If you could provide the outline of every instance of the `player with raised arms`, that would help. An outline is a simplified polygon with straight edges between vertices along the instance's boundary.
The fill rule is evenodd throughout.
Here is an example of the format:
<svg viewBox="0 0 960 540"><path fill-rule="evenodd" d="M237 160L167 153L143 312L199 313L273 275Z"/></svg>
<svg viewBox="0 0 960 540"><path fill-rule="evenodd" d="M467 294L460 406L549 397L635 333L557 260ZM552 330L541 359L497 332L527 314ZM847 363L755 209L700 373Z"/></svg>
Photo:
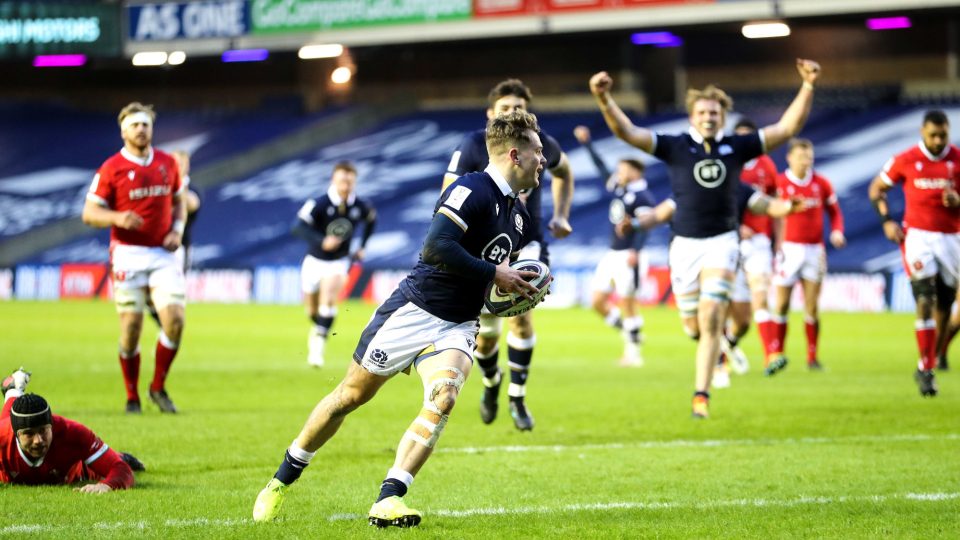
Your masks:
<svg viewBox="0 0 960 540"><path fill-rule="evenodd" d="M688 132L678 135L666 135L635 125L617 105L611 95L613 80L606 72L599 72L590 79L590 88L611 131L622 140L666 162L670 168L670 179L677 211L671 223L674 234L669 253L672 286L685 330L697 342L695 383L692 410L694 418L708 417L709 390L713 369L719 355L721 334L728 300L739 258L738 214L736 207L736 195L740 172L744 163L783 144L802 129L812 105L814 85L820 74L820 66L811 60L797 59L796 66L803 82L797 95L778 122L749 135L724 136L723 129L727 111L732 108L732 100L720 89L711 85L702 90L688 89L686 102L690 127Z"/></svg>
<svg viewBox="0 0 960 540"><path fill-rule="evenodd" d="M521 110L490 119L485 136L491 161L483 171L464 175L444 190L438 201L418 264L376 312L363 332L343 381L315 407L299 435L290 445L277 472L258 496L252 512L255 522L276 519L288 487L297 480L319 450L339 429L347 415L371 399L394 374L416 370L424 385L421 410L400 441L394 461L368 514L371 525L407 527L419 525L421 513L406 506L403 497L432 452L442 433L471 367L479 316L487 287L491 282L501 290L530 300L539 290L525 280L539 274L513 269L508 263L533 236L534 228L525 206L516 202L520 191L535 188L546 165L535 116Z"/></svg>
<svg viewBox="0 0 960 540"><path fill-rule="evenodd" d="M373 232L376 222L376 212L372 205L357 196L355 190L357 171L352 163L344 161L334 165L329 188L323 196L308 201L299 209L292 233L307 242L309 247L301 267L301 284L306 312L314 325L308 337L308 364L321 368L324 364L324 347L336 314L340 295L345 285L351 262L363 260L366 244ZM356 229L362 222L364 227L358 249L351 254L351 240Z"/></svg>
<svg viewBox="0 0 960 540"><path fill-rule="evenodd" d="M526 402L526 387L536 339L531 312L523 315L509 319L510 330L507 339L510 380L508 391L510 412L517 430L531 430L535 424ZM498 362L500 337L502 330L502 319L484 312L480 318L480 330L475 358L483 373L482 382L485 388L480 405L481 420L487 424L493 423L498 413L498 400L502 377ZM543 145L543 153L552 177L553 215L549 222L548 227L553 236L559 239L567 236L573 231L568 221L574 186L574 182L568 159L554 138L540 131L538 135ZM483 129L467 134L453 154L443 181L444 189L457 178L470 172L482 171L490 163ZM532 99L532 91L519 79L507 79L497 84L489 93L486 114L488 119L518 110L527 110ZM531 215L534 239L520 255L520 259L537 259L549 265L548 247L542 224L541 211L542 190L538 187L520 196Z"/></svg>

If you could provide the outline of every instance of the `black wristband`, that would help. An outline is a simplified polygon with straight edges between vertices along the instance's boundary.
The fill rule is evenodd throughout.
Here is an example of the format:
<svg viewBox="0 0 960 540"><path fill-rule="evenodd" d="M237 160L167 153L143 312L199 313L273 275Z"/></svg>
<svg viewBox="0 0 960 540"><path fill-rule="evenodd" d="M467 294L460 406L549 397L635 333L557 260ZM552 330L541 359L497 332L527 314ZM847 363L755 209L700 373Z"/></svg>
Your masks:
<svg viewBox="0 0 960 540"><path fill-rule="evenodd" d="M889 215L883 215L885 216L881 216L882 222L883 223L885 224L887 222L895 222L896 220L892 217Z"/></svg>

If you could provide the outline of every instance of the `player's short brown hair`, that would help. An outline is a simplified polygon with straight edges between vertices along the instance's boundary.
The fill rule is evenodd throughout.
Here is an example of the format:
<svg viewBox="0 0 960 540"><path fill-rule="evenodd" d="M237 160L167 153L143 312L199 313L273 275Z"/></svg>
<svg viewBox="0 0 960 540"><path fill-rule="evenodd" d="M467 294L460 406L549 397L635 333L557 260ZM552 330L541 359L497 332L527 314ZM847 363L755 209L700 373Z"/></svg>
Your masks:
<svg viewBox="0 0 960 540"><path fill-rule="evenodd" d="M536 116L532 113L521 110L517 110L505 115L496 116L488 121L485 136L488 153L493 154L497 151L502 151L506 148L532 143L527 133L530 130L538 132L539 128Z"/></svg>
<svg viewBox="0 0 960 540"><path fill-rule="evenodd" d="M721 106L722 111L725 113L733 109L733 100L726 92L712 84L711 84L702 89L688 89L686 97L686 108L688 113L692 112L694 104L699 100L704 100L717 101Z"/></svg>
<svg viewBox="0 0 960 540"><path fill-rule="evenodd" d="M638 171L641 175L645 170L645 166L640 160L633 158L624 158L619 161L631 167Z"/></svg>
<svg viewBox="0 0 960 540"><path fill-rule="evenodd" d="M529 88L519 79L512 78L500 82L489 92L488 97L489 106L492 108L495 104L497 100L506 96L515 96L524 99L529 104L532 100L532 94Z"/></svg>
<svg viewBox="0 0 960 540"><path fill-rule="evenodd" d="M341 170L357 175L357 170L355 166L352 162L344 160L336 163L333 168L334 173L339 170Z"/></svg>
<svg viewBox="0 0 960 540"><path fill-rule="evenodd" d="M787 152L788 154L796 148L813 149L813 144L811 140L803 138L792 138L788 143Z"/></svg>
<svg viewBox="0 0 960 540"><path fill-rule="evenodd" d="M118 116L118 125L122 125L123 119L128 116L135 113L142 112L148 114L154 123L156 119L156 113L153 108L153 105L145 105L139 102L132 102L122 108Z"/></svg>

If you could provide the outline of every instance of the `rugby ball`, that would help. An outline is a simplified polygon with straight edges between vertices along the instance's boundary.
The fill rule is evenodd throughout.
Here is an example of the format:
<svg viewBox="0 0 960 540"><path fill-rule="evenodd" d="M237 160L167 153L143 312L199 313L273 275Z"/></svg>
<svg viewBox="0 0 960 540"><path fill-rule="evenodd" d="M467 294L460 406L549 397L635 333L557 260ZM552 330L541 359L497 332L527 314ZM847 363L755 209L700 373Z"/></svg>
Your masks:
<svg viewBox="0 0 960 540"><path fill-rule="evenodd" d="M520 271L532 271L539 274L528 281L539 290L532 296L532 301L518 294L503 291L492 282L488 287L484 302L487 309L493 314L500 317L511 317L520 315L534 308L545 296L549 291L551 274L548 266L539 260L527 259L516 261L510 264L511 268Z"/></svg>

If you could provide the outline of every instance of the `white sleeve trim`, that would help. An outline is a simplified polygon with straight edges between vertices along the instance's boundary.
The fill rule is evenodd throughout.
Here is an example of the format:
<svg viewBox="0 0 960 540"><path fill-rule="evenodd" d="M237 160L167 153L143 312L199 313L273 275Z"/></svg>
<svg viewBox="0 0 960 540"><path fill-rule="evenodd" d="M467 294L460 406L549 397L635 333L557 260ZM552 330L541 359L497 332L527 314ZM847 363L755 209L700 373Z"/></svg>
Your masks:
<svg viewBox="0 0 960 540"><path fill-rule="evenodd" d="M103 455L109 449L108 445L104 443L102 447L96 452L85 460L83 464L88 465L95 461Z"/></svg>
<svg viewBox="0 0 960 540"><path fill-rule="evenodd" d="M651 131L651 141L652 139L650 155L651 153L651 155L655 154L657 148L658 140L658 136L656 132Z"/></svg>
<svg viewBox="0 0 960 540"><path fill-rule="evenodd" d="M310 225L314 225L314 220L312 214L312 212L316 205L315 201L311 200L307 200L297 213L297 217L305 222Z"/></svg>
<svg viewBox="0 0 960 540"><path fill-rule="evenodd" d="M761 129L756 132L758 133L761 144L762 153L765 154L767 153L767 146L763 129Z"/></svg>
<svg viewBox="0 0 960 540"><path fill-rule="evenodd" d="M886 185L891 187L894 186L894 182L890 179L886 172L887 171L881 171L880 175L881 179Z"/></svg>
<svg viewBox="0 0 960 540"><path fill-rule="evenodd" d="M106 200L99 196L93 193L87 193L86 199L97 204L102 207L109 208L109 205Z"/></svg>
<svg viewBox="0 0 960 540"><path fill-rule="evenodd" d="M456 223L465 233L468 229L468 226L466 222L452 210L446 207L441 207L437 212L438 214L442 214L450 219Z"/></svg>

